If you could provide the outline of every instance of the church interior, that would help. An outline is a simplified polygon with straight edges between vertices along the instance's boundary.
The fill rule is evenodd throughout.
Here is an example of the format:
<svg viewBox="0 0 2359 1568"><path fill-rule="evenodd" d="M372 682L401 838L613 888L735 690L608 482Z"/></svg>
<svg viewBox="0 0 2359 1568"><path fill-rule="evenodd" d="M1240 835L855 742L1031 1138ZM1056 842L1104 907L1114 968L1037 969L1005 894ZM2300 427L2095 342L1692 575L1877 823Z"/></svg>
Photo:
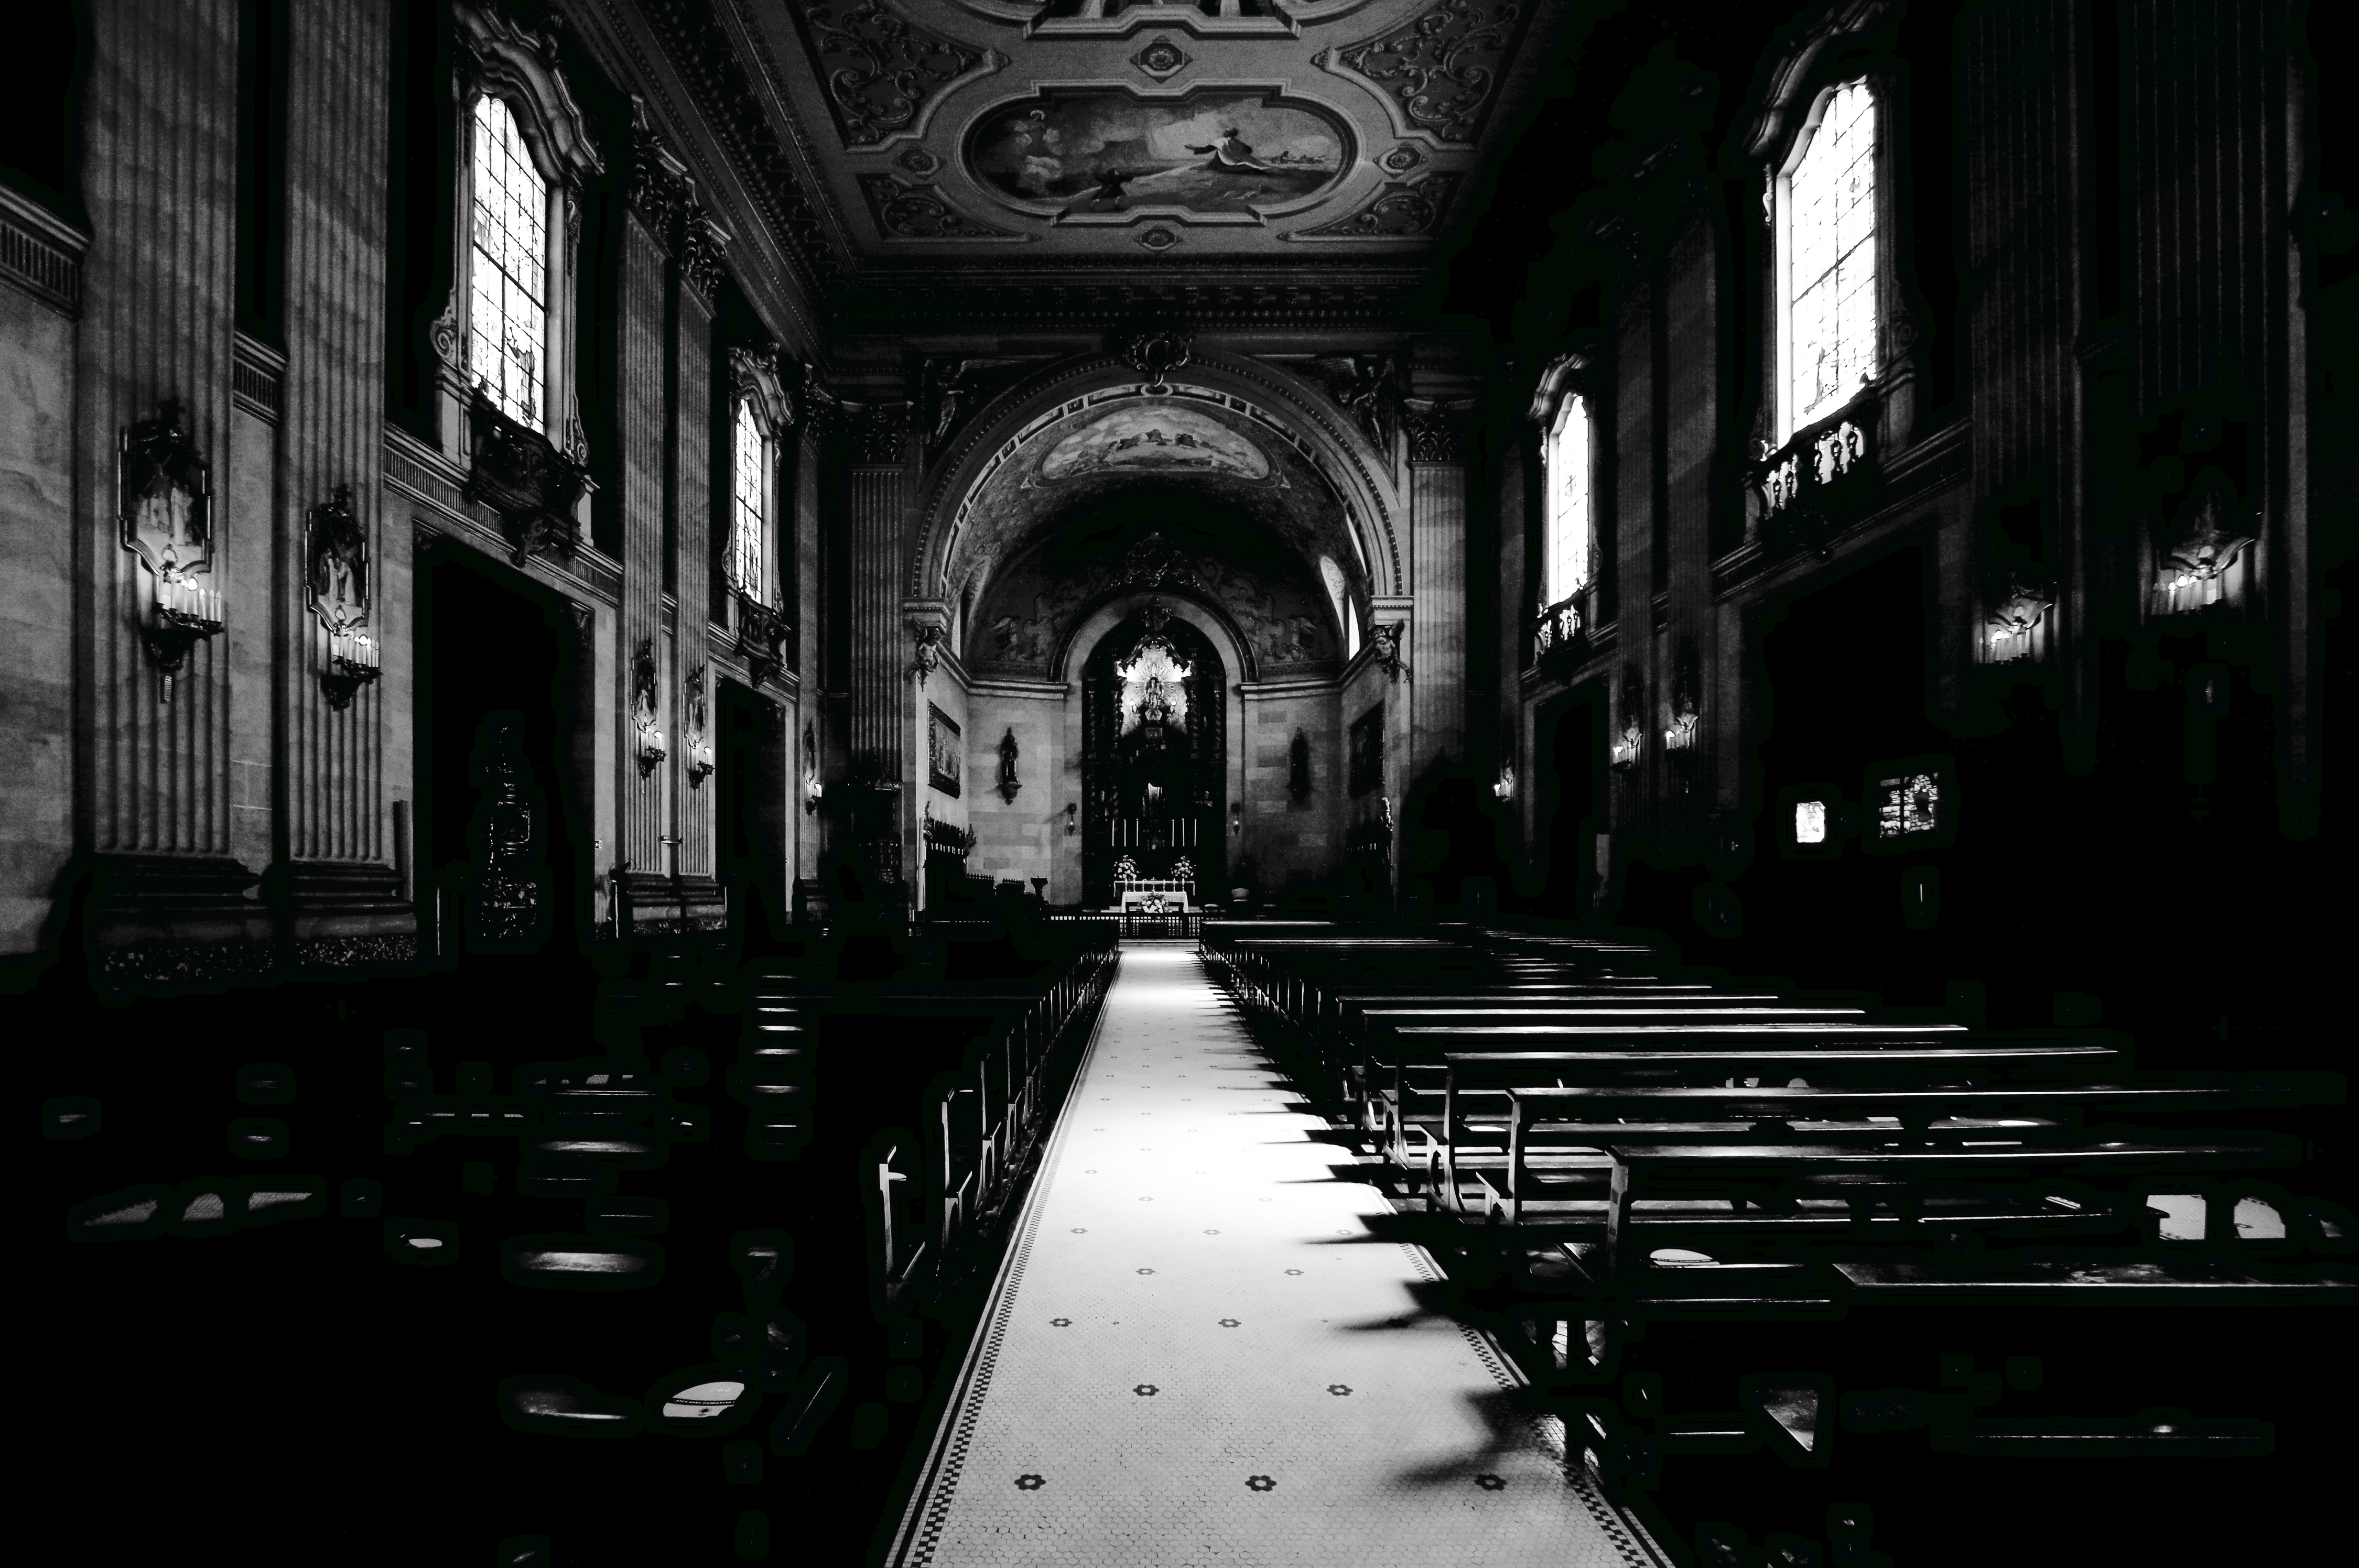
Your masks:
<svg viewBox="0 0 2359 1568"><path fill-rule="evenodd" d="M2359 124L2328 6L2273 0L27 0L0 142L0 975L31 1152L27 1515L74 1561L299 1563L1510 1565L1783 1568L2305 1560L2337 1537L2359 1411L2359 1175L2331 970L2349 943L2353 558L2359 556Z"/></svg>

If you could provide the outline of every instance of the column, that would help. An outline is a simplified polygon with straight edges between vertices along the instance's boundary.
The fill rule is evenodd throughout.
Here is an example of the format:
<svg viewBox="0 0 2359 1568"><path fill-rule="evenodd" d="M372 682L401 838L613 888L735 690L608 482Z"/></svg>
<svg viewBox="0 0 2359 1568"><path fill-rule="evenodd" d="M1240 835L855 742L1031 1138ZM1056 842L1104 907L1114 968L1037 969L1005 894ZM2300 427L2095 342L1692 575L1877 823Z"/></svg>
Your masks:
<svg viewBox="0 0 2359 1568"><path fill-rule="evenodd" d="M266 935L260 906L244 896L253 876L230 859L230 639L269 638L271 583L233 569L223 535L267 523L234 514L222 500L230 476L238 7L234 0L196 0L169 8L96 6L89 12L83 186L91 226L80 337L77 449L82 568L76 599L78 841L102 858L100 943L109 948ZM181 550L181 561L210 561L197 581L220 594L228 631L192 646L168 691L142 644L156 588L150 569L121 542L118 446L128 427L156 416L166 400L178 401L180 432L210 473L210 542Z"/></svg>
<svg viewBox="0 0 2359 1568"><path fill-rule="evenodd" d="M1417 633L1409 665L1411 722L1410 775L1420 780L1449 760L1463 761L1465 731L1466 632L1467 421L1471 404L1412 399L1403 405L1408 437L1412 544L1411 568Z"/></svg>
<svg viewBox="0 0 2359 1568"><path fill-rule="evenodd" d="M382 670L407 673L411 649L389 645L380 524L385 382L385 262L390 8L380 1L296 0L288 18L287 362L277 525L284 683L280 690L285 849L297 942L412 928L389 862L386 736L410 729L406 674L394 704L385 680L350 689L348 699L322 686L331 666L329 622L363 626L379 643Z"/></svg>
<svg viewBox="0 0 2359 1568"><path fill-rule="evenodd" d="M665 838L671 834L672 760L642 771L638 724L646 686L652 684L652 723L671 749L681 744L671 693L664 610L666 480L671 437L667 330L669 259L675 222L687 196L684 169L642 119L635 126L617 293L619 354L617 384L623 586L616 666L622 731L618 771L623 802L620 861L627 863L636 901L651 914L669 892Z"/></svg>
<svg viewBox="0 0 2359 1568"><path fill-rule="evenodd" d="M717 679L711 667L708 633L714 560L713 451L712 328L726 233L707 213L691 210L681 227L676 330L671 345L675 405L672 506L677 553L677 679L681 692L679 738L671 759L680 873L706 898L716 898L717 850L713 781L690 782L691 750L699 741L718 753Z"/></svg>

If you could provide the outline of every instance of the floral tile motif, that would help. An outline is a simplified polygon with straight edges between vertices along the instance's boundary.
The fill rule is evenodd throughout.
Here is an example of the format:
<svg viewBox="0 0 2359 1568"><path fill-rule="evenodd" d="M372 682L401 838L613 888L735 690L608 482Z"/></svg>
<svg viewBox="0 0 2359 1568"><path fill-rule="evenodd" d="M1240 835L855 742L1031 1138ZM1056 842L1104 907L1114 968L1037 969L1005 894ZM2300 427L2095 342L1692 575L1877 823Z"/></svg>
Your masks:
<svg viewBox="0 0 2359 1568"><path fill-rule="evenodd" d="M1063 1317L1060 1317L1050 1320L1051 1326L1060 1327L1071 1326L1072 1320Z"/></svg>
<svg viewBox="0 0 2359 1568"><path fill-rule="evenodd" d="M1257 1475L1248 1477L1246 1484L1249 1489L1258 1493L1266 1493L1274 1489L1277 1484L1274 1478L1265 1475Z"/></svg>
<svg viewBox="0 0 2359 1568"><path fill-rule="evenodd" d="M1226 1328L1233 1328L1240 1326L1240 1320L1233 1318L1219 1319L1219 1326Z"/></svg>
<svg viewBox="0 0 2359 1568"><path fill-rule="evenodd" d="M1029 1491L1037 1490L1045 1486L1045 1478L1036 1474L1027 1474L1016 1477L1015 1484L1019 1489Z"/></svg>
<svg viewBox="0 0 2359 1568"><path fill-rule="evenodd" d="M1353 1391L1350 1386L1340 1383L1327 1385L1327 1391L1332 1395L1339 1397L1345 1397L1350 1395Z"/></svg>
<svg viewBox="0 0 2359 1568"><path fill-rule="evenodd" d="M1498 1491L1504 1489L1506 1484L1505 1478L1494 1474L1482 1474L1475 1477L1477 1485L1486 1491Z"/></svg>
<svg viewBox="0 0 2359 1568"><path fill-rule="evenodd" d="M1157 1385L1142 1383L1134 1387L1134 1393L1141 1397L1155 1397L1159 1391Z"/></svg>

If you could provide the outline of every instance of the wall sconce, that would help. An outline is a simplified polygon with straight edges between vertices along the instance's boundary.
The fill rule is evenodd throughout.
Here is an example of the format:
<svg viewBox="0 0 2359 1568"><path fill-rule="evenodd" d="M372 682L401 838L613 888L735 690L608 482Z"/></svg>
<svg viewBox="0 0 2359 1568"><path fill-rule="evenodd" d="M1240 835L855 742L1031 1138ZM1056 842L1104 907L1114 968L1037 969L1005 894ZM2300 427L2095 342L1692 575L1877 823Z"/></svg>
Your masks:
<svg viewBox="0 0 2359 1568"><path fill-rule="evenodd" d="M2010 582L2008 595L1991 611L1985 622L1985 648L1990 663L2009 663L2029 656L2033 649L2033 634L2046 613L2053 608L2052 600L2040 589L2026 585L2018 579Z"/></svg>
<svg viewBox="0 0 2359 1568"><path fill-rule="evenodd" d="M1078 803L1069 803L1065 809L1065 832L1069 838L1078 834Z"/></svg>
<svg viewBox="0 0 2359 1568"><path fill-rule="evenodd" d="M666 741L660 730L650 724L641 724L637 730L637 761L642 778L647 778L669 755Z"/></svg>
<svg viewBox="0 0 2359 1568"><path fill-rule="evenodd" d="M225 626L220 590L200 587L190 578L181 573L157 576L152 620L141 628L142 642L164 681L162 695L168 701L171 685L195 643L220 633Z"/></svg>
<svg viewBox="0 0 2359 1568"><path fill-rule="evenodd" d="M806 815L816 815L823 795L823 786L820 774L819 750L812 724L807 720L802 736L803 794Z"/></svg>
<svg viewBox="0 0 2359 1568"><path fill-rule="evenodd" d="M1635 715L1625 725L1620 735L1614 741L1611 750L1611 764L1616 769L1628 770L1636 764L1641 750L1641 731Z"/></svg>
<svg viewBox="0 0 2359 1568"><path fill-rule="evenodd" d="M997 751L999 761L998 790L1006 802L1012 804L1021 786L1016 775L1019 749L1010 726L1006 730Z"/></svg>
<svg viewBox="0 0 2359 1568"><path fill-rule="evenodd" d="M690 738L686 753L688 780L691 788L701 786L701 783L714 771L714 752L709 739L700 735Z"/></svg>
<svg viewBox="0 0 2359 1568"><path fill-rule="evenodd" d="M1699 716L1691 711L1675 715L1669 727L1665 730L1664 739L1667 751L1675 752L1690 751L1694 746Z"/></svg>
<svg viewBox="0 0 2359 1568"><path fill-rule="evenodd" d="M1511 762L1502 762L1498 778L1492 787L1495 797L1503 804L1513 800L1516 788L1516 774Z"/></svg>
<svg viewBox="0 0 2359 1568"><path fill-rule="evenodd" d="M320 676L324 695L334 711L346 711L359 688L380 678L379 654L373 635L365 631L338 631L331 633L328 665Z"/></svg>

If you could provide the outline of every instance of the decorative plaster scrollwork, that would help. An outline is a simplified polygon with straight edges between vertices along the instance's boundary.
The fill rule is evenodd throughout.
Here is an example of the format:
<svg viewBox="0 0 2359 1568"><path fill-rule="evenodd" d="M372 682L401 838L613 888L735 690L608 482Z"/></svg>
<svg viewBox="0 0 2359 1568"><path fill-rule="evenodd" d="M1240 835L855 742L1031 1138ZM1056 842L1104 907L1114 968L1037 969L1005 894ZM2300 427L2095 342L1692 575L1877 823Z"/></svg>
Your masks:
<svg viewBox="0 0 2359 1568"><path fill-rule="evenodd" d="M1419 465L1464 463L1467 460L1464 422L1472 407L1468 405L1411 398L1403 404L1403 418L1408 436L1410 463Z"/></svg>
<svg viewBox="0 0 2359 1568"><path fill-rule="evenodd" d="M1150 390L1168 384L1168 375L1188 364L1192 350L1192 337L1174 330L1163 330L1136 334L1125 349L1125 360L1145 378Z"/></svg>
<svg viewBox="0 0 2359 1568"><path fill-rule="evenodd" d="M1396 364L1390 356L1376 354L1313 357L1310 363L1332 398L1344 411L1353 416L1372 444L1382 453L1391 454L1400 407Z"/></svg>
<svg viewBox="0 0 2359 1568"><path fill-rule="evenodd" d="M881 0L818 0L797 8L810 35L814 55L822 67L830 104L846 146L855 147L874 145L914 124L927 98L984 62L985 55L914 27Z"/></svg>
<svg viewBox="0 0 2359 1568"><path fill-rule="evenodd" d="M1440 4L1392 32L1320 56L1319 63L1331 70L1337 61L1387 91L1409 122L1443 142L1465 144L1474 141L1501 80L1501 70L1523 14L1522 5L1492 0L1440 0Z"/></svg>
<svg viewBox="0 0 2359 1568"><path fill-rule="evenodd" d="M1462 177L1455 173L1435 172L1418 181L1391 180L1360 209L1340 220L1285 235L1285 239L1406 239L1435 233Z"/></svg>
<svg viewBox="0 0 2359 1568"><path fill-rule="evenodd" d="M690 211L682 223L679 259L681 279L709 306L716 299L718 287L724 272L723 255L728 238L725 231L705 212Z"/></svg>
<svg viewBox="0 0 2359 1568"><path fill-rule="evenodd" d="M903 451L909 427L909 407L905 402L859 407L840 404L834 406L840 423L850 436L854 461L864 466L898 465L903 460Z"/></svg>
<svg viewBox="0 0 2359 1568"><path fill-rule="evenodd" d="M880 173L863 176L859 182L881 233L890 239L920 241L1027 238L965 216L946 203L933 184L912 184L894 175Z"/></svg>
<svg viewBox="0 0 2359 1568"><path fill-rule="evenodd" d="M941 645L944 636L943 628L929 624L917 627L913 633L915 654L911 672L921 687L940 665Z"/></svg>

